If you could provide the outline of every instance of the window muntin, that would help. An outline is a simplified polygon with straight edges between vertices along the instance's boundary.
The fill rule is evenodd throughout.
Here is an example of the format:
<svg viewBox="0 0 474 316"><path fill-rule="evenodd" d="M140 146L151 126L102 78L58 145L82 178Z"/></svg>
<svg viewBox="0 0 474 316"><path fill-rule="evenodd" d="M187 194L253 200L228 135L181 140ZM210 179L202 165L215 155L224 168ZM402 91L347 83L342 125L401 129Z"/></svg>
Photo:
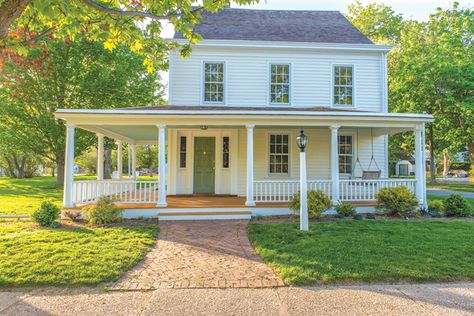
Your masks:
<svg viewBox="0 0 474 316"><path fill-rule="evenodd" d="M350 135L339 135L338 138L338 157L339 173L345 175L352 175L353 148L353 137Z"/></svg>
<svg viewBox="0 0 474 316"><path fill-rule="evenodd" d="M227 169L227 167L228 169L230 164L229 161L229 156L230 150L229 148L230 140L228 136L224 136L223 139L223 154L222 167Z"/></svg>
<svg viewBox="0 0 474 316"><path fill-rule="evenodd" d="M180 137L179 154L179 164L180 168L186 168L186 158L187 144L187 140L186 136L182 136Z"/></svg>
<svg viewBox="0 0 474 316"><path fill-rule="evenodd" d="M290 103L290 64L271 64L270 69L270 103L279 104L286 104Z"/></svg>
<svg viewBox="0 0 474 316"><path fill-rule="evenodd" d="M289 175L289 136L284 134L282 135L274 134L269 135L269 174L280 174Z"/></svg>
<svg viewBox="0 0 474 316"><path fill-rule="evenodd" d="M204 63L204 87L203 98L204 102L209 103L224 103L224 63Z"/></svg>
<svg viewBox="0 0 474 316"><path fill-rule="evenodd" d="M353 106L353 66L348 66L334 65L334 75L333 100L333 104L339 106Z"/></svg>

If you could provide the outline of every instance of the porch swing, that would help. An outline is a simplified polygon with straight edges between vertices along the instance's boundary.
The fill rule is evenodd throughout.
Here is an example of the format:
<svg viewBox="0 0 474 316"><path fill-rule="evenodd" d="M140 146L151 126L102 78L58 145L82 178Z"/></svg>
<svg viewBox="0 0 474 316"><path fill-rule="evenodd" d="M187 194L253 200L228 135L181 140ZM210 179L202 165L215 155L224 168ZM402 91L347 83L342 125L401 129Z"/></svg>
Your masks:
<svg viewBox="0 0 474 316"><path fill-rule="evenodd" d="M367 169L365 171L359 159L359 130L357 127L356 134L357 148L356 159L352 172L353 176L355 170L358 164L362 172L362 179L367 180L380 179L381 174L381 170L377 163L377 162L374 157L373 131L373 128L371 128L371 157L369 165ZM371 170L372 164L374 164L374 170Z"/></svg>

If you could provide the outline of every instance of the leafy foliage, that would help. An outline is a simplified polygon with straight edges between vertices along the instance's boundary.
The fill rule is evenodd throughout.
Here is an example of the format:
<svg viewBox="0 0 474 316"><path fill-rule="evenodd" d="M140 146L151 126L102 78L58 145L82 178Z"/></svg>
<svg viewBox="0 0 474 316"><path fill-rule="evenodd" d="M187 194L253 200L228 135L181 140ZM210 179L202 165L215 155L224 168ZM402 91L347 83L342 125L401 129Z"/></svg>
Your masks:
<svg viewBox="0 0 474 316"><path fill-rule="evenodd" d="M323 212L331 208L332 206L332 202L324 192L315 190L308 190L307 193L308 215L316 217L321 217ZM300 191L299 193L294 194L290 200L289 204L289 208L296 213L298 213L300 209Z"/></svg>
<svg viewBox="0 0 474 316"><path fill-rule="evenodd" d="M123 209L117 207L111 198L102 195L94 206L87 208L83 211L83 218L91 224L98 225L102 225L106 224L122 222L124 220L123 215Z"/></svg>
<svg viewBox="0 0 474 316"><path fill-rule="evenodd" d="M61 184L64 161L65 135L64 122L54 120L54 112L60 108L102 108L135 106L161 103L162 98L157 74L148 73L141 57L122 46L110 51L106 50L100 44L77 39L74 43L57 40L51 40L30 48L28 56L24 57L4 51L0 55L0 62L3 66L0 71L0 118L2 122L0 129L0 144L26 155L39 156L58 165L58 184ZM90 133L77 129L75 140L76 157L95 142L95 137Z"/></svg>
<svg viewBox="0 0 474 316"><path fill-rule="evenodd" d="M49 200L44 200L41 205L31 216L32 220L41 226L46 227L53 227L57 225L57 221L60 216L60 209L53 202Z"/></svg>
<svg viewBox="0 0 474 316"><path fill-rule="evenodd" d="M458 194L451 194L444 202L444 208L446 216L450 216L455 217L453 216L465 217L470 215L470 209L468 204L466 200L462 195Z"/></svg>
<svg viewBox="0 0 474 316"><path fill-rule="evenodd" d="M356 214L356 210L354 206L352 204L348 203L342 203L340 204L335 206L335 209L337 213L345 217L348 217L353 216Z"/></svg>
<svg viewBox="0 0 474 316"><path fill-rule="evenodd" d="M444 205L443 201L439 200L429 200L427 203L429 211L437 212L439 213L444 212Z"/></svg>
<svg viewBox="0 0 474 316"><path fill-rule="evenodd" d="M376 208L383 211L388 215L393 216L397 215L401 217L405 217L413 215L415 210L418 205L418 201L413 193L405 186L398 186L400 187L388 188L384 188L379 191L376 195L377 204Z"/></svg>

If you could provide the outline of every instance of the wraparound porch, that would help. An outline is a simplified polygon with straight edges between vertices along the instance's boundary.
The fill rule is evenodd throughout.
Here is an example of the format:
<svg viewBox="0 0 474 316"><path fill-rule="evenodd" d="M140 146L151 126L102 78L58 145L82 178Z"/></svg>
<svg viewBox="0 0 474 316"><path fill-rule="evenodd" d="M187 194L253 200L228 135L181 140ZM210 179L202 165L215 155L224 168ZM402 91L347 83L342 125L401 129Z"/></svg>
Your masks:
<svg viewBox="0 0 474 316"><path fill-rule="evenodd" d="M344 201L372 203L378 191L385 187L404 185L415 193L421 204L426 202L425 196L423 163L419 163L415 179L387 179L387 135L410 130L415 133L415 160L423 162L424 122L429 121L426 117L372 113L358 113L353 116L346 113L327 113L309 112L302 116L300 112L286 115L208 114L201 110L202 116L179 113L172 115L157 110L153 115L138 115L132 109L119 114L115 111L110 113L58 113L58 117L67 120L66 184L64 198L64 208L93 202L101 195L111 196L120 204L137 207L145 205L153 205L157 208L170 208L170 201L175 196L179 196L196 193L197 161L207 154L213 155L203 180L211 178L212 194L226 194L239 198L239 205L245 198L244 206L257 208L269 203L285 207L291 196L299 191L300 185L298 159L298 151L294 147L296 132L301 128L308 132L310 136L307 155L308 159L307 184L308 189L323 190L336 204ZM73 181L72 177L74 132L76 126L99 134L97 181ZM159 144L159 181L138 181L135 174L136 167L135 146L143 144ZM115 139L118 145L117 156L118 180L104 180L102 168L103 136ZM130 179L123 179L121 173L122 168L121 147L124 142L132 146L132 171ZM362 177L363 165L369 165L369 145L372 141L370 164L375 154L382 161L377 178L371 179ZM351 159L346 161L347 168L341 167L341 135L351 135ZM209 143L211 147L198 147L197 138L214 138ZM272 160L271 154L282 154L281 149L273 150L271 146L278 148L287 148L283 152L287 157ZM360 165L360 171L355 171L356 153ZM189 146L183 152L182 141ZM281 165L276 167L270 165L275 161ZM353 171L348 176L340 171ZM274 144L283 139L287 142ZM274 170L283 174L273 174Z"/></svg>

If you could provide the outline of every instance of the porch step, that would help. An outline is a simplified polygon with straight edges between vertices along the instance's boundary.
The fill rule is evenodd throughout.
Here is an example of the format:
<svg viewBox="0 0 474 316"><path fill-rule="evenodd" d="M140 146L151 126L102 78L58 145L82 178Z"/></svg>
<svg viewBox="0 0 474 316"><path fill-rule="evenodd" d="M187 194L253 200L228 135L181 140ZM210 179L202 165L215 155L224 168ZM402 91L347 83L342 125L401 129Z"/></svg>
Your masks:
<svg viewBox="0 0 474 316"><path fill-rule="evenodd" d="M158 216L159 220L165 221L170 220L218 220L241 219L250 219L252 214L251 210L239 209L198 209L200 210L192 209L166 209L159 211Z"/></svg>

